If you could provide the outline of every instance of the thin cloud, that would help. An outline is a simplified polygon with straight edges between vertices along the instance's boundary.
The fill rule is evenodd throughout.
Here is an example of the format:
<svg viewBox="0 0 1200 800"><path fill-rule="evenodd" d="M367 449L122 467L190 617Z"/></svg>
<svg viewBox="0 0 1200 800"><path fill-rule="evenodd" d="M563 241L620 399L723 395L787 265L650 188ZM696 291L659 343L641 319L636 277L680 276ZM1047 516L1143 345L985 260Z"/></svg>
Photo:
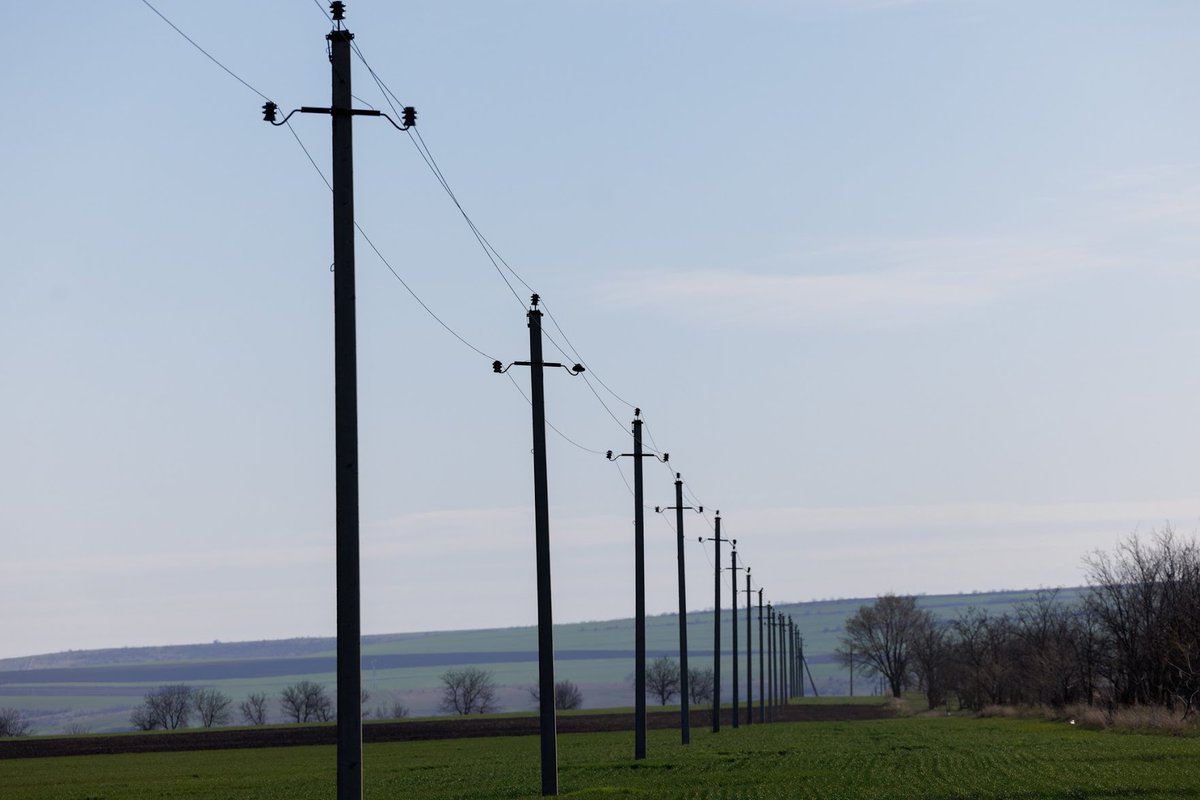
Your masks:
<svg viewBox="0 0 1200 800"><path fill-rule="evenodd" d="M1048 243L1024 243L995 238L949 237L837 246L795 257L793 274L740 273L729 270L658 272L627 277L611 283L604 292L608 300L633 307L648 307L737 326L776 328L798 328L840 326L889 326L984 305L1016 294L1036 290L1080 272L1104 266L1108 260L1074 247Z"/></svg>

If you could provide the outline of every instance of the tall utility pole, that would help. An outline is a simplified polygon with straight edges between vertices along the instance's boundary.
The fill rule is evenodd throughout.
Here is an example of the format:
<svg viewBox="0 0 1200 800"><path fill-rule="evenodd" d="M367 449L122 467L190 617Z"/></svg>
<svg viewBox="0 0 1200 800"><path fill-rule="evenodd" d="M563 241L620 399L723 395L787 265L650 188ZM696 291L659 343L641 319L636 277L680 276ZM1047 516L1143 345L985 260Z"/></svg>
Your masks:
<svg viewBox="0 0 1200 800"><path fill-rule="evenodd" d="M729 569L732 577L731 592L731 663L732 667L731 682L732 699L731 710L731 722L734 729L739 728L739 701L738 648L737 605L737 573L740 569L737 565L736 539L730 553L731 565Z"/></svg>
<svg viewBox="0 0 1200 800"><path fill-rule="evenodd" d="M736 540L722 539L721 534L721 519L719 509L715 516L714 536L707 540L714 542L714 664L713 668L714 676L712 722L712 733L720 732L721 658L721 577L720 548L721 542L730 542L736 547ZM699 541L703 543L705 538L700 536Z"/></svg>
<svg viewBox="0 0 1200 800"><path fill-rule="evenodd" d="M767 631L768 635L767 644L768 678L768 713L769 719L773 720L775 715L776 690L775 683L774 633L775 629L774 611L772 605L768 602L767 611Z"/></svg>
<svg viewBox="0 0 1200 800"><path fill-rule="evenodd" d="M751 725L753 721L753 687L752 658L753 654L752 645L752 610L753 600L751 592L751 568L747 566L745 587L746 597L746 723Z"/></svg>
<svg viewBox="0 0 1200 800"><path fill-rule="evenodd" d="M765 711L766 707L765 682L764 677L766 655L764 640L763 588L757 589L758 599L759 663L759 722L762 723L766 721Z"/></svg>
<svg viewBox="0 0 1200 800"><path fill-rule="evenodd" d="M277 121L278 106L269 100L263 106L263 120L282 127L295 112L331 115L334 305L335 447L336 662L337 696L343 700L337 719L337 800L360 800L362 796L362 745L361 684L361 615L358 474L355 270L355 237L352 116L384 116L400 131L415 125L416 113L412 107L403 108L403 126L378 110L352 108L351 54L353 35L343 26L345 3L335 0L329 5L334 28L327 36L331 75L331 107L303 107L293 110L281 121Z"/></svg>
<svg viewBox="0 0 1200 800"><path fill-rule="evenodd" d="M534 470L535 535L538 624L541 781L543 796L553 796L558 794L556 731L556 711L554 703L554 665L547 459L546 450L544 376L544 367L562 368L574 375L584 373L584 367L578 363L570 367L560 363L543 361L541 312L538 308L539 296L533 293L527 316L530 340L530 361L515 361L506 368L498 360L492 364L494 372L502 374L515 365L530 367L530 376Z"/></svg>
<svg viewBox="0 0 1200 800"><path fill-rule="evenodd" d="M644 759L646 755L646 648L644 503L642 459L648 455L643 453L642 432L643 422L640 418L640 408L635 408L635 416L632 425L634 448L633 454L624 453L616 457L611 450L606 453L610 461L620 457L634 458L635 596L635 736L634 759ZM664 453L661 460L666 463L670 456Z"/></svg>
<svg viewBox="0 0 1200 800"><path fill-rule="evenodd" d="M676 510L679 612L680 686L681 712L681 742L685 745L690 744L690 724L687 635L685 555L684 542L684 510L695 510L699 513L703 513L703 506L695 507L683 505L683 484L680 473L676 473L675 488L675 506L666 508ZM665 510L660 507L655 507L656 513Z"/></svg>
<svg viewBox="0 0 1200 800"><path fill-rule="evenodd" d="M353 35L341 25L342 14L334 11L336 29L328 33L332 78L331 116L332 124L332 170L334 245L335 404L336 511L337 693L343 707L337 717L337 795L340 800L358 800L362 795L362 771L361 698L361 646L358 475L354 207L352 130L351 43Z"/></svg>

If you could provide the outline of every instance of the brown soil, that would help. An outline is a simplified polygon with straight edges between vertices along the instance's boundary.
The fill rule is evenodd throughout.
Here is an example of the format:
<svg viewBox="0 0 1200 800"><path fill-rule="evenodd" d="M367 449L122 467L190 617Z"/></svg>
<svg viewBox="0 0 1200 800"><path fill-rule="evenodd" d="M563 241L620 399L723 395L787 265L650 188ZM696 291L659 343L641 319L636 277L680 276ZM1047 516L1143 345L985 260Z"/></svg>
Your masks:
<svg viewBox="0 0 1200 800"><path fill-rule="evenodd" d="M336 730L333 724L255 728L192 730L164 733L97 735L69 737L34 737L0 740L0 759L84 755L323 745L336 744ZM458 717L442 719L369 723L362 728L364 742L385 742L499 736L537 735L539 725L538 716L517 717ZM775 712L775 719L781 721L848 721L887 718L893 714L884 706L842 705L800 705L783 707ZM572 733L633 730L634 714L583 714L558 716L557 733ZM647 714L647 726L653 729L678 728L679 712L654 711ZM694 728L709 727L711 716L707 709L691 712L691 724ZM722 727L729 727L731 723L729 709L722 713Z"/></svg>

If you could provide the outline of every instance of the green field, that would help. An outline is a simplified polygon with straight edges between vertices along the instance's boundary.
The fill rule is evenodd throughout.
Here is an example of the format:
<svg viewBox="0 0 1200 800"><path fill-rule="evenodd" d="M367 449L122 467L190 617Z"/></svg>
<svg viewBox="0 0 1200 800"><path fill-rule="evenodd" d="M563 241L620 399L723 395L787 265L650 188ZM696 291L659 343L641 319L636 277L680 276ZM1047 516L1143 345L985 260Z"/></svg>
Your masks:
<svg viewBox="0 0 1200 800"><path fill-rule="evenodd" d="M632 734L574 734L559 737L560 791L566 797L675 798L973 798L1200 798L1200 738L1091 731L1056 722L951 717L894 719L870 722L773 724L720 732L694 731L692 746L682 748L675 731L651 731L647 761L630 759ZM334 795L334 750L330 747L298 748L0 761L0 786L5 800L124 800L186 798L248 800L326 798ZM535 736L369 745L364 749L366 798L532 798L538 796L538 743Z"/></svg>

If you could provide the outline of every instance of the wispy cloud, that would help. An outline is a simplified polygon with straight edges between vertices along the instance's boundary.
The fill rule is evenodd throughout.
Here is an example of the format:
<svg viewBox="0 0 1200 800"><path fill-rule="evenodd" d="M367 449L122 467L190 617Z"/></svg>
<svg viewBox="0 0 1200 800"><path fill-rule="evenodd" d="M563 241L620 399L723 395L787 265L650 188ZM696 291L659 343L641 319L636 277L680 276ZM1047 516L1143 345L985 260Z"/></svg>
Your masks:
<svg viewBox="0 0 1200 800"><path fill-rule="evenodd" d="M840 245L795 256L789 273L746 273L727 270L646 273L616 280L605 289L606 300L636 307L652 307L732 325L769 328L888 325L925 318L933 314L980 306L1002 298L1031 290L1110 262L1104 257L1064 243L1015 241L1001 238L949 237Z"/></svg>

